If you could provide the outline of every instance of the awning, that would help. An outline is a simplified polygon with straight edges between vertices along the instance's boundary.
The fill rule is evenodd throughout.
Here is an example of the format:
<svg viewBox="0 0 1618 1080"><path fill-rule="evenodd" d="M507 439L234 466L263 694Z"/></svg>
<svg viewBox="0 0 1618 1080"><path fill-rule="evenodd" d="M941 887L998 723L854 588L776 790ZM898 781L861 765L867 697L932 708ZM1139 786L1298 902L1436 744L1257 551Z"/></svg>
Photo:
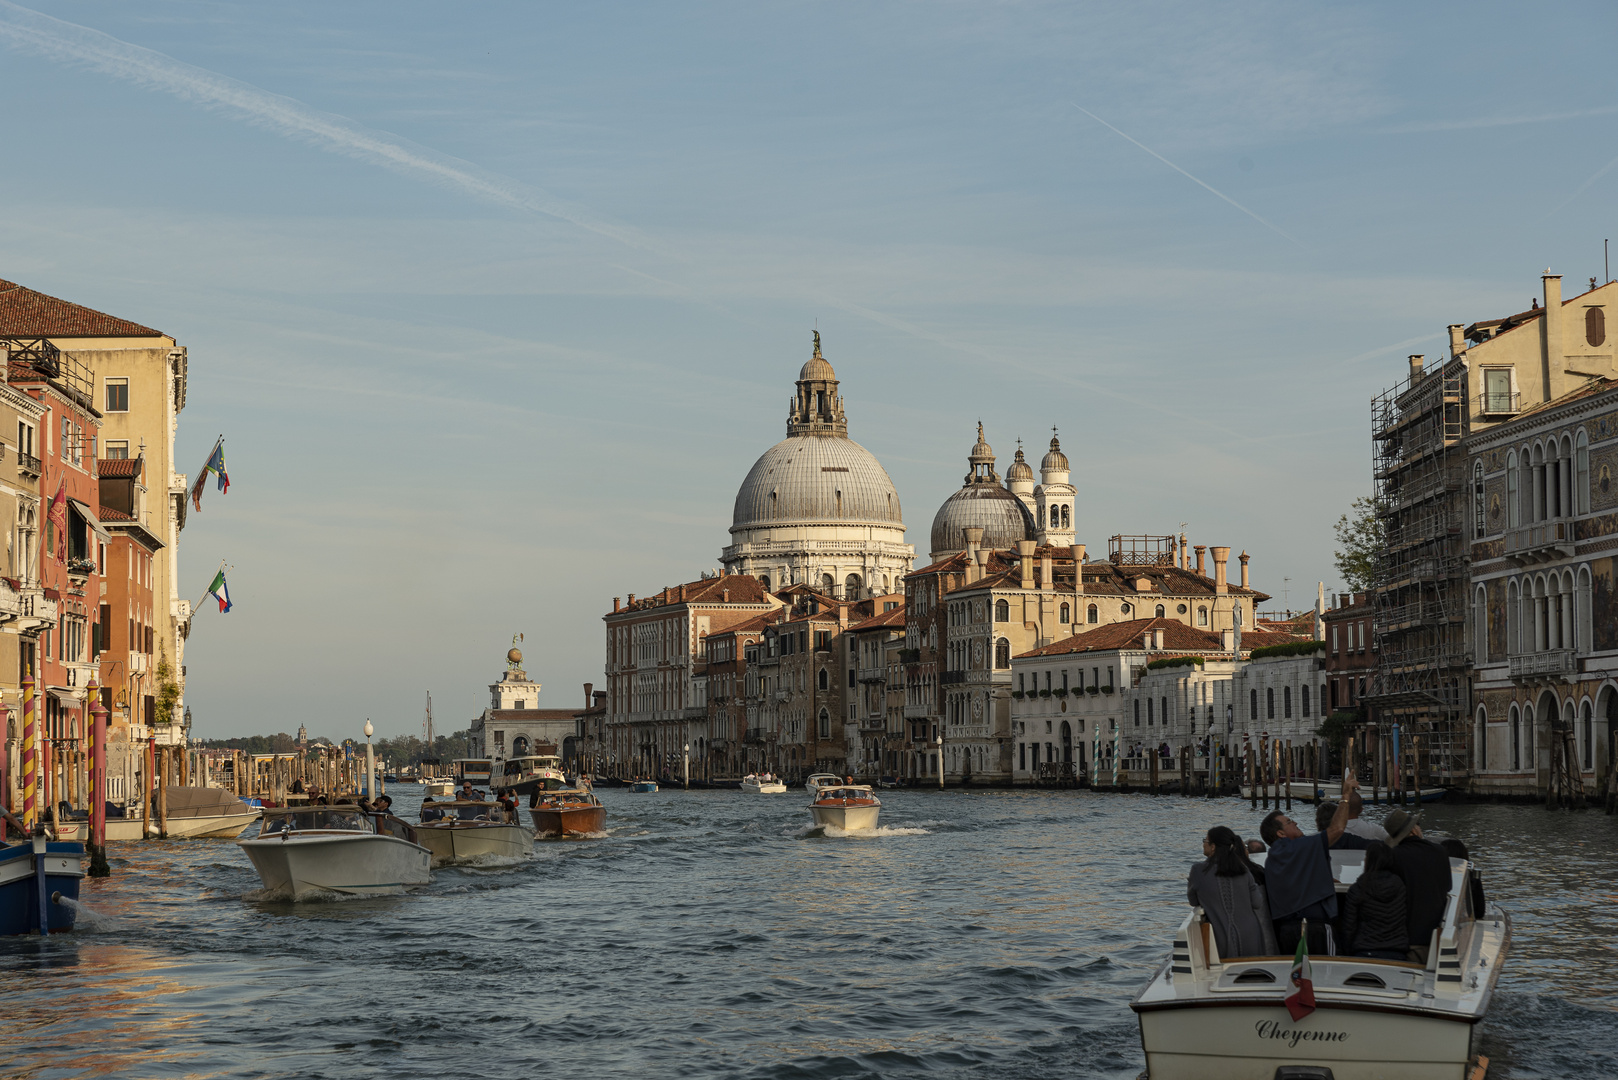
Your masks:
<svg viewBox="0 0 1618 1080"><path fill-rule="evenodd" d="M68 498L69 504L83 516L92 531L109 544L113 542L113 537L104 529L95 513L84 503L76 499Z"/></svg>
<svg viewBox="0 0 1618 1080"><path fill-rule="evenodd" d="M46 686L47 693L65 707L75 709L83 705L84 700L81 691L60 687Z"/></svg>

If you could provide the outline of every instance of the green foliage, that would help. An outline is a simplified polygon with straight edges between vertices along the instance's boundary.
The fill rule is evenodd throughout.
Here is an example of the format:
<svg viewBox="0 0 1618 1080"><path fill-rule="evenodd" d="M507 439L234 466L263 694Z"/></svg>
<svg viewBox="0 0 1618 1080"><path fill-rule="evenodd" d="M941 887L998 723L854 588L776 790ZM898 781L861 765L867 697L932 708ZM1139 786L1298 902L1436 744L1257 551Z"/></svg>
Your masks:
<svg viewBox="0 0 1618 1080"><path fill-rule="evenodd" d="M1096 685L1092 685L1085 688L1085 692L1093 695L1101 693L1101 688Z"/></svg>
<svg viewBox="0 0 1618 1080"><path fill-rule="evenodd" d="M1311 640L1271 646L1265 646L1252 649L1250 653L1250 659L1256 660L1266 657L1279 657L1305 655L1325 651L1326 645L1324 641Z"/></svg>
<svg viewBox="0 0 1618 1080"><path fill-rule="evenodd" d="M173 677L173 669L164 651L160 651L160 656L156 671L156 685L157 689L154 720L157 724L165 725L173 722L176 707L181 699L181 689Z"/></svg>
<svg viewBox="0 0 1618 1080"><path fill-rule="evenodd" d="M1146 666L1148 670L1189 666L1203 667L1206 661L1200 656L1183 656L1166 658L1150 661Z"/></svg>
<svg viewBox="0 0 1618 1080"><path fill-rule="evenodd" d="M1025 692L1020 690L1012 691L1012 697L1019 700L1023 699L1025 696Z"/></svg>
<svg viewBox="0 0 1618 1080"><path fill-rule="evenodd" d="M1346 745L1347 738L1354 733L1360 718L1358 712L1348 711L1339 711L1331 714L1322 721L1315 734L1325 740L1334 751L1341 752Z"/></svg>
<svg viewBox="0 0 1618 1080"><path fill-rule="evenodd" d="M1065 688L1057 688L1051 692L1058 698L1065 698L1069 693L1069 689Z"/></svg>
<svg viewBox="0 0 1618 1080"><path fill-rule="evenodd" d="M448 736L438 735L431 749L421 738L413 735L373 740L375 756L395 767L419 765L424 758L435 758L446 764L453 759L472 757L469 728ZM263 735L196 741L201 748L241 750L252 754L293 753L297 750L296 738L284 732L269 736ZM359 752L363 755L364 739L354 739Z"/></svg>
<svg viewBox="0 0 1618 1080"><path fill-rule="evenodd" d="M1380 504L1373 498L1368 496L1355 499L1351 507L1352 515L1342 515L1334 528L1338 546L1334 554L1334 564L1349 591L1356 592L1368 590L1375 583L1380 560L1385 544L1385 532L1382 520L1376 515Z"/></svg>
<svg viewBox="0 0 1618 1080"><path fill-rule="evenodd" d="M1041 698L1049 698L1051 695L1051 691L1047 689L1042 689L1037 692Z"/></svg>
<svg viewBox="0 0 1618 1080"><path fill-rule="evenodd" d="M1104 694L1110 694L1114 693L1114 688L1111 684L1101 687L1101 692Z"/></svg>

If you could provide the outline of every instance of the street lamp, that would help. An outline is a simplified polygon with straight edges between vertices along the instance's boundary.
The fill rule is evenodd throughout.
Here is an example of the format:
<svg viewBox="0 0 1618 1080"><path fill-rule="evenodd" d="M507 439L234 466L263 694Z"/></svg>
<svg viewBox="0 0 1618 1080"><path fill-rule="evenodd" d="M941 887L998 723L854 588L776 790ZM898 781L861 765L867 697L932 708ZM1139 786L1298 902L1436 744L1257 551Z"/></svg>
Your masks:
<svg viewBox="0 0 1618 1080"><path fill-rule="evenodd" d="M683 783L685 790L689 790L689 741L683 745Z"/></svg>
<svg viewBox="0 0 1618 1080"><path fill-rule="evenodd" d="M942 791L944 787L944 761L942 752L943 740L941 731L935 737L935 742L937 747L938 761L938 771L939 789Z"/></svg>
<svg viewBox="0 0 1618 1080"><path fill-rule="evenodd" d="M374 767L374 752L371 740L374 730L371 721L367 719L362 730L367 739L366 756L365 798L369 801L376 797Z"/></svg>

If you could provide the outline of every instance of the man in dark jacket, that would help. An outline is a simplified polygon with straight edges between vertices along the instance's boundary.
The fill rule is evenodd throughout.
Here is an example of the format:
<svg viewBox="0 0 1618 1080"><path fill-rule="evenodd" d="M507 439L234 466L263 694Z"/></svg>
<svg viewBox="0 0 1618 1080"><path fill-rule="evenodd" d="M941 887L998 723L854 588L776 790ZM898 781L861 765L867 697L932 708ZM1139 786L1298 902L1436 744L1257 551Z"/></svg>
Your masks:
<svg viewBox="0 0 1618 1080"><path fill-rule="evenodd" d="M1338 902L1328 851L1343 835L1348 813L1347 796L1358 787L1353 776L1344 776L1342 792L1344 798L1325 828L1315 834L1305 834L1297 823L1278 809L1266 816L1260 826L1261 837L1270 847L1265 864L1265 885L1280 955L1292 954L1303 932L1303 923L1308 922L1308 951L1315 955L1328 955L1331 951L1326 929L1338 913Z"/></svg>
<svg viewBox="0 0 1618 1080"><path fill-rule="evenodd" d="M1419 825L1420 811L1413 815L1396 809L1386 817L1384 824L1390 835L1389 846L1393 848L1393 872L1403 880L1406 891L1409 961L1426 965L1433 933L1442 923L1452 882L1448 856L1439 845L1422 837Z"/></svg>

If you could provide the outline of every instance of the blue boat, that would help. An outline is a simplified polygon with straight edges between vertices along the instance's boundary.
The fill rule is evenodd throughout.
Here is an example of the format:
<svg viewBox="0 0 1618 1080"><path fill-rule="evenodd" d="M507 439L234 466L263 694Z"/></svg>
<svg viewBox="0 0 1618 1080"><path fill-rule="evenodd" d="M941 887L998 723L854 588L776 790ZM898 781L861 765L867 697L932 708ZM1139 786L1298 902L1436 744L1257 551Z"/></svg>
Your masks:
<svg viewBox="0 0 1618 1080"><path fill-rule="evenodd" d="M656 782L648 780L643 780L632 783L630 789L632 792L643 793L654 793L659 791L659 787Z"/></svg>
<svg viewBox="0 0 1618 1080"><path fill-rule="evenodd" d="M81 843L48 841L41 835L32 841L6 845L0 842L0 937L40 932L42 905L51 933L72 931L76 917L74 905L58 902L62 899L77 900L84 871L85 846ZM36 870L42 861L44 870L43 886Z"/></svg>

